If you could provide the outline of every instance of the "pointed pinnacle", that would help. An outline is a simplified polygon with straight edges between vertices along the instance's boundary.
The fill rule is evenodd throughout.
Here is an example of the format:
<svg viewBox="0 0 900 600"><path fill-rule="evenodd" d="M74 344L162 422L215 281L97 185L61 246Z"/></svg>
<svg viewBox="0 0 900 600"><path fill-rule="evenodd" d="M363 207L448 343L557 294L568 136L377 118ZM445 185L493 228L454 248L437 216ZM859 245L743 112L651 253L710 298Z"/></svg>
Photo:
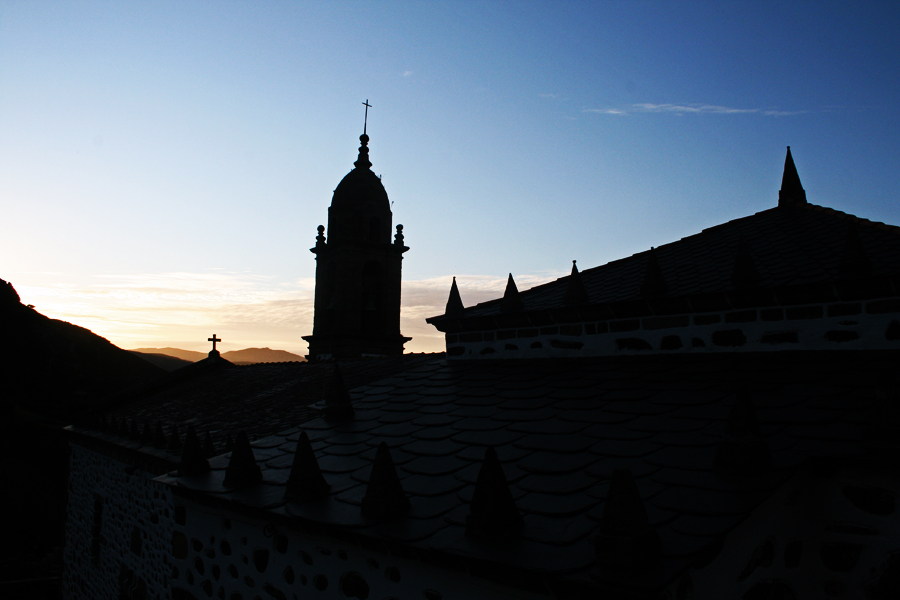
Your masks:
<svg viewBox="0 0 900 600"><path fill-rule="evenodd" d="M452 317L459 316L463 313L464 308L457 285L455 276L453 280L448 300L445 309L445 316L450 316Z"/></svg>
<svg viewBox="0 0 900 600"><path fill-rule="evenodd" d="M516 312L524 310L524 305L520 297L520 295L511 273L510 272L508 279L504 295L500 303L500 308L501 312Z"/></svg>
<svg viewBox="0 0 900 600"><path fill-rule="evenodd" d="M739 289L752 287L759 283L760 275L756 268L745 240L742 236L738 243L736 255L731 281L733 286Z"/></svg>
<svg viewBox="0 0 900 600"><path fill-rule="evenodd" d="M630 534L640 532L648 526L648 517L637 486L629 469L616 469L613 474L601 519L601 528L605 531L620 534Z"/></svg>
<svg viewBox="0 0 900 600"><path fill-rule="evenodd" d="M381 442L378 448L366 491L361 506L363 516L374 519L386 519L400 515L408 511L410 507L410 502L403 489L388 447L385 442Z"/></svg>
<svg viewBox="0 0 900 600"><path fill-rule="evenodd" d="M168 445L167 450L172 453L179 453L182 448L182 443L177 429L177 425L173 423L170 429L170 433Z"/></svg>
<svg viewBox="0 0 900 600"><path fill-rule="evenodd" d="M140 445L151 445L153 442L153 433L149 421L145 421L140 438Z"/></svg>
<svg viewBox="0 0 900 600"><path fill-rule="evenodd" d="M478 536L490 538L509 538L518 533L524 522L517 508L500 461L494 448L489 446L486 450L484 459L476 481L469 512L466 518L466 534L470 536Z"/></svg>
<svg viewBox="0 0 900 600"><path fill-rule="evenodd" d="M165 449L167 445L167 441L165 435L161 422L157 420L154 433L154 440L153 442L154 446L160 449Z"/></svg>
<svg viewBox="0 0 900 600"><path fill-rule="evenodd" d="M641 287L641 296L655 296L662 295L667 291L668 287L662 272L655 249L651 247L649 254L643 283Z"/></svg>
<svg viewBox="0 0 900 600"><path fill-rule="evenodd" d="M207 458L211 458L217 455L216 449L209 430L207 430L205 436L203 447L203 455Z"/></svg>
<svg viewBox="0 0 900 600"><path fill-rule="evenodd" d="M225 453L232 452L234 447L234 443L231 435L227 433L226 437L225 448Z"/></svg>
<svg viewBox="0 0 900 600"><path fill-rule="evenodd" d="M224 487L237 488L245 488L259 483L263 480L261 470L257 463L245 431L240 431L237 435L231 457L227 467L223 483Z"/></svg>
<svg viewBox="0 0 900 600"><path fill-rule="evenodd" d="M322 474L317 460L314 453L307 433L304 430L301 434L296 447L294 457L285 492L285 499L293 501L301 501L327 495L331 486L327 483Z"/></svg>
<svg viewBox="0 0 900 600"><path fill-rule="evenodd" d="M330 381L326 382L324 415L325 419L329 421L345 421L353 418L354 412L350 396L344 383L338 363L334 363L333 373Z"/></svg>
<svg viewBox="0 0 900 600"><path fill-rule="evenodd" d="M193 425L189 425L187 431L178 470L179 476L200 474L210 470L209 464L203 453L200 443Z"/></svg>
<svg viewBox="0 0 900 600"><path fill-rule="evenodd" d="M584 285L581 275L577 268L575 259L573 260L571 273L568 279L567 289L563 304L566 306L575 306L589 303L589 297Z"/></svg>
<svg viewBox="0 0 900 600"><path fill-rule="evenodd" d="M801 184L799 176L790 151L790 146L788 146L785 160L784 169L778 205L779 207L796 206L807 204L806 194Z"/></svg>
<svg viewBox="0 0 900 600"><path fill-rule="evenodd" d="M616 578L623 573L632 575L637 572L651 568L660 557L660 540L657 531L649 527L647 514L639 490L629 469L616 469L613 474L600 522L599 532L594 541L597 558L597 569Z"/></svg>

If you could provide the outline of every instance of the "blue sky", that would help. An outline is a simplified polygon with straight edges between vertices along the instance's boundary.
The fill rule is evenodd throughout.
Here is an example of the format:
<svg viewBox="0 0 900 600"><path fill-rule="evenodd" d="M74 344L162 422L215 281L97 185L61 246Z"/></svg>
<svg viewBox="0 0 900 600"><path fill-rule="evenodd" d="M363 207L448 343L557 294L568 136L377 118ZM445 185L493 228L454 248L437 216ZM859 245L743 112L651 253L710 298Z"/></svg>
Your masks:
<svg viewBox="0 0 900 600"><path fill-rule="evenodd" d="M168 345L202 350L213 331L223 338L223 350L262 345L305 353L301 335L310 333L316 226L326 221L332 191L355 161L365 99L370 100L370 157L393 202L394 220L405 226L403 333L414 337L410 350L440 350L442 338L422 320L442 311L451 276L456 275L466 305L498 295L510 271L522 288L564 275L575 258L583 269L678 239L710 226L775 206L786 145L790 145L810 201L876 220L900 225L900 9L895 2L464 2L152 2L0 2L0 193L5 231L0 238L0 277L13 282L24 300L50 316L89 327L124 348Z"/></svg>

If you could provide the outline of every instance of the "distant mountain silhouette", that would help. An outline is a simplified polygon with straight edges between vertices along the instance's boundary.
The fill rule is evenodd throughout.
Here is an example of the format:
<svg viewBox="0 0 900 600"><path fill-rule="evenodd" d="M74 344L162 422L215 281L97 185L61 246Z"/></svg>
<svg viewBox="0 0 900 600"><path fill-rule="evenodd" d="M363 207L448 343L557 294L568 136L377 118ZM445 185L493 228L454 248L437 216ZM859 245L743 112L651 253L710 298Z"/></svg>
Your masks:
<svg viewBox="0 0 900 600"><path fill-rule="evenodd" d="M173 371L192 364L197 361L190 361L166 354L153 352L145 352L134 350L129 350L134 354L143 359L167 371Z"/></svg>
<svg viewBox="0 0 900 600"><path fill-rule="evenodd" d="M207 353L180 349L169 347L163 348L139 348L133 349L130 351L145 354L160 354L175 358L189 362L196 362L207 358Z"/></svg>
<svg viewBox="0 0 900 600"><path fill-rule="evenodd" d="M49 318L21 303L18 295L11 284L0 279L0 371L2 375L3 401L9 411L13 405L31 412L64 420L77 419L102 397L119 389L145 381L164 374L163 370L118 347L87 329L62 321Z"/></svg>
<svg viewBox="0 0 900 600"><path fill-rule="evenodd" d="M225 352L220 356L231 362L238 365L253 364L267 362L303 362L307 359L302 356L285 351L272 349L267 348L254 348ZM173 370L159 362L154 362L160 359L149 359L149 355L164 355L191 362L195 362L207 358L206 353L168 347L164 348L139 348L131 350L143 358L168 370Z"/></svg>

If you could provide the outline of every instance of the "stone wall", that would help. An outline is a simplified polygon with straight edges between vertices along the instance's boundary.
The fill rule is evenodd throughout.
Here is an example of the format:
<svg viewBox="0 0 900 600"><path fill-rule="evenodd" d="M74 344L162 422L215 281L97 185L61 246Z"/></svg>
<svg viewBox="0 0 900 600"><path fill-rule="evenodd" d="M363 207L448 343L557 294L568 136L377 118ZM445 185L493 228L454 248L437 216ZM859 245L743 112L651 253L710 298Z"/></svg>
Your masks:
<svg viewBox="0 0 900 600"><path fill-rule="evenodd" d="M900 298L884 298L867 301L830 303L734 310L697 314L682 314L614 319L594 322L522 327L446 334L447 358L470 359L599 356L656 353L697 353L732 351L772 351L796 349L877 349L900 348Z"/></svg>
<svg viewBox="0 0 900 600"><path fill-rule="evenodd" d="M308 533L270 521L258 520L222 509L215 509L176 497L171 586L173 600L216 598L232 600L297 600L305 598L378 600L406 598L420 600L500 600L516 598L546 598L546 596L500 586L460 571L424 564L415 558L413 550L408 548L406 557L364 547L349 540L340 540Z"/></svg>
<svg viewBox="0 0 900 600"><path fill-rule="evenodd" d="M165 486L153 481L155 475L73 442L71 451L62 595L66 600L116 598L166 600L170 598L168 583L171 571L170 560L173 522L171 493Z"/></svg>

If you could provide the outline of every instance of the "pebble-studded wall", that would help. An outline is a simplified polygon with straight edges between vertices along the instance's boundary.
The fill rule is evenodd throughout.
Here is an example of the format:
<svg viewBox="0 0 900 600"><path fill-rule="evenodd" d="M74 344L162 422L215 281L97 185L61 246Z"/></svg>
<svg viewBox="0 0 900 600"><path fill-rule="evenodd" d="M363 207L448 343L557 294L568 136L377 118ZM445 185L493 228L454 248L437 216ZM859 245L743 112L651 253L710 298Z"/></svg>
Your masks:
<svg viewBox="0 0 900 600"><path fill-rule="evenodd" d="M824 461L795 476L759 508L753 516L730 533L721 550L710 563L685 574L670 590L672 600L713 600L725 597L746 600L773 598L795 599L812 598L863 598L871 600L897 599L900 588L900 525L897 500L900 496L900 483L894 475L867 469L865 464L834 465Z"/></svg>
<svg viewBox="0 0 900 600"><path fill-rule="evenodd" d="M72 444L71 452L68 507L62 595L69 600L112 598L145 598L149 600L166 600L171 597L168 590L173 522L171 493L165 486L153 481L154 475L77 444Z"/></svg>
<svg viewBox="0 0 900 600"><path fill-rule="evenodd" d="M233 513L213 510L176 498L171 587L173 600L216 598L223 600L264 600L339 599L380 600L393 599L427 600L541 598L547 597L499 586L458 571L435 568L415 560L367 549L350 542L301 533L269 523L254 521Z"/></svg>

